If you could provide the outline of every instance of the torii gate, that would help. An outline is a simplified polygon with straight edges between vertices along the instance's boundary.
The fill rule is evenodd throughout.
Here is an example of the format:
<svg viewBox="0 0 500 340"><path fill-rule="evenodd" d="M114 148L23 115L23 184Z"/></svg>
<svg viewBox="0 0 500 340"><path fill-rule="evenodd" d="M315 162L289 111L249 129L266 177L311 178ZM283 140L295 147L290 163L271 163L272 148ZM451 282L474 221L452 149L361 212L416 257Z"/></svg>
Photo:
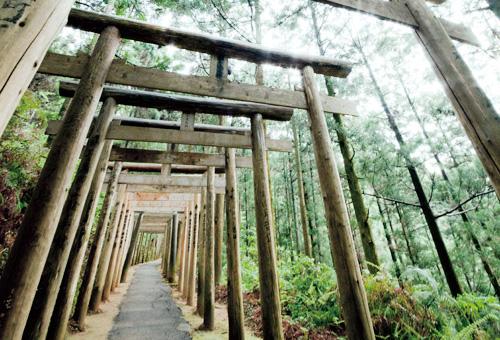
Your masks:
<svg viewBox="0 0 500 340"><path fill-rule="evenodd" d="M471 30L463 26L452 23L444 19L437 18L423 0L399 0L387 2L379 0L312 0L337 7L369 14L381 19L399 23L414 28L418 40L422 45L437 76L441 80L448 97L454 107L460 121L488 175L499 199L500 199L500 117L487 96L482 90L451 40L453 39L473 45L479 45ZM447 0L428 0L433 3L440 4Z"/></svg>

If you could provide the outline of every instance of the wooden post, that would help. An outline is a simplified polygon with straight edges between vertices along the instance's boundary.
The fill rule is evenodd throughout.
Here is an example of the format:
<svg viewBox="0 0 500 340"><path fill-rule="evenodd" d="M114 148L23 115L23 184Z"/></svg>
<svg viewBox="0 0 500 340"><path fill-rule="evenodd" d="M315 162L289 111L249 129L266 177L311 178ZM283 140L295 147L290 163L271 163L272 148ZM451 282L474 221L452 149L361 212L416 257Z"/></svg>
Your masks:
<svg viewBox="0 0 500 340"><path fill-rule="evenodd" d="M140 246L142 243L142 241L144 233L139 232L138 239L136 243L136 244L133 255L132 263L131 265L133 266L137 264L138 262L138 255L140 251Z"/></svg>
<svg viewBox="0 0 500 340"><path fill-rule="evenodd" d="M172 233L173 217L167 224L165 228L164 239L161 260L162 275L163 275L166 279L169 265L170 250Z"/></svg>
<svg viewBox="0 0 500 340"><path fill-rule="evenodd" d="M206 206L207 194L206 189L202 190L201 203L200 221L198 233L198 241L197 272L197 305L196 311L200 316L204 315L204 290L205 286L204 282L205 276L205 239L206 217Z"/></svg>
<svg viewBox="0 0 500 340"><path fill-rule="evenodd" d="M101 252L101 256L99 260L98 270L96 274L94 285L92 289L92 294L90 300L89 309L97 313L100 304L102 300L102 296L108 268L115 239L117 234L117 230L122 208L126 194L126 184L120 184L118 188L118 196L115 203L113 217L111 220L106 239Z"/></svg>
<svg viewBox="0 0 500 340"><path fill-rule="evenodd" d="M51 318L49 329L47 335L47 339L64 339L67 329L67 325L73 306L74 298L83 264L87 247L91 232L102 186L108 165L108 161L113 142L111 141L106 141L100 157L99 164L94 177L80 221L79 231L74 241L57 298ZM97 228L96 239L100 236Z"/></svg>
<svg viewBox="0 0 500 340"><path fill-rule="evenodd" d="M119 270L117 273L117 279L116 277L115 287L119 285L118 284L122 282L121 278L123 273L125 263L129 248L130 248L131 238L134 231L135 221L134 219L135 215L134 211L130 212L129 220L129 224L127 228L127 230L126 241L121 253L120 257L120 261Z"/></svg>
<svg viewBox="0 0 500 340"><path fill-rule="evenodd" d="M132 261L133 253L137 243L137 238L142 221L144 216L143 212L140 212L136 220L135 219L135 224L131 237L130 245L128 249L121 277L121 282L123 283L127 281L128 270L129 270Z"/></svg>
<svg viewBox="0 0 500 340"><path fill-rule="evenodd" d="M123 230L126 224L127 217L129 213L129 202L127 198L126 198L123 206L119 222L118 227L111 254L111 257L108 268L102 296L102 301L108 301L110 296L113 278L117 260L118 253L121 241L123 235Z"/></svg>
<svg viewBox="0 0 500 340"><path fill-rule="evenodd" d="M235 153L235 149L226 148L225 152L226 162L225 172L226 174L226 210L227 232L227 261L228 311L229 335L229 339L240 340L244 340L244 325L243 300L241 286L240 259L239 235L240 237L239 209L236 168Z"/></svg>
<svg viewBox="0 0 500 340"><path fill-rule="evenodd" d="M183 292L185 276L186 276L185 269L186 264L184 262L184 254L186 250L186 246L185 242L186 236L189 232L189 218L188 220L189 212L187 208L186 211L184 219L184 227L183 232L179 241L180 241L180 265L179 272L180 274L178 288L180 292Z"/></svg>
<svg viewBox="0 0 500 340"><path fill-rule="evenodd" d="M177 277L178 287L179 292L181 290L180 285L182 273L181 272L181 262L182 242L183 236L185 232L185 219L180 220L178 236L177 245L177 253L178 255L176 261L177 274L178 278Z"/></svg>
<svg viewBox="0 0 500 340"><path fill-rule="evenodd" d="M205 264L204 313L203 327L207 330L214 330L214 325L215 285L214 278L214 240L215 196L214 187L215 167L209 167L207 171L207 184L206 207L205 247Z"/></svg>
<svg viewBox="0 0 500 340"><path fill-rule="evenodd" d="M222 276L222 253L223 243L224 221L224 194L216 194L215 205L215 228L214 232L215 242L214 246L215 246L214 254L215 258L215 285L220 284L221 274Z"/></svg>
<svg viewBox="0 0 500 340"><path fill-rule="evenodd" d="M304 67L303 74L304 91L309 105L309 118L313 145L325 209L329 235L331 252L337 275L340 297L340 301L346 325L348 337L352 339L375 339L371 318L366 295L363 284L363 280L356 255L354 243L341 183L334 157L333 150L319 93L312 68Z"/></svg>
<svg viewBox="0 0 500 340"><path fill-rule="evenodd" d="M183 293L183 297L188 298L189 284L190 260L189 262L190 256L188 255L192 252L191 245L191 239L193 234L194 228L194 212L195 214L194 207L194 202L191 202L189 208L189 217L188 215L189 222L189 232L186 236L186 250L184 254L184 260L185 265L184 270L185 270L184 279Z"/></svg>
<svg viewBox="0 0 500 340"><path fill-rule="evenodd" d="M264 339L283 339L282 322L279 292L274 235L274 227L272 215L271 196L269 185L265 137L262 115L256 115L251 119L252 131L252 151L254 186L255 209L256 217L257 244L259 264L259 276Z"/></svg>
<svg viewBox="0 0 500 340"><path fill-rule="evenodd" d="M312 258L313 256L312 251L311 240L309 234L309 228L305 196L302 173L302 165L301 163L299 139L296 126L295 121L292 121L292 126L294 138L294 149L296 168L297 181L299 197L299 203L301 220L302 230L304 245L304 254Z"/></svg>
<svg viewBox="0 0 500 340"><path fill-rule="evenodd" d="M105 142L105 136L116 109L116 102L110 97L99 114L96 125L89 138L76 175L65 203L46 263L37 290L23 335L26 338L45 338L47 333L56 300L73 243L80 226L80 219ZM106 157L106 163L109 156L110 148ZM79 231L84 233L84 229Z"/></svg>
<svg viewBox="0 0 500 340"><path fill-rule="evenodd" d="M7 2L3 1L0 10L0 135L2 135L16 107L39 67L50 45L59 32L66 24L69 12L75 0L60 0L56 1L44 0L39 1L13 0Z"/></svg>
<svg viewBox="0 0 500 340"><path fill-rule="evenodd" d="M111 284L111 291L114 291L114 288L116 288L119 282L119 278L121 270L123 254L126 244L128 238L129 230L133 217L133 211L129 210L125 219L124 224L121 240L120 239L117 255L116 265L115 266Z"/></svg>
<svg viewBox="0 0 500 340"><path fill-rule="evenodd" d="M491 102L473 77L472 73L460 55L442 24L434 15L423 0L405 0L404 3L419 26L415 33L422 44L438 76L442 81L448 96L456 111L459 119L464 128L496 191L497 195L500 199L500 119Z"/></svg>
<svg viewBox="0 0 500 340"><path fill-rule="evenodd" d="M173 221L171 230L170 245L169 263L167 273L167 279L170 283L174 283L175 279L175 266L177 253L176 252L177 244L177 240L178 220L178 216L176 213L173 218Z"/></svg>
<svg viewBox="0 0 500 340"><path fill-rule="evenodd" d="M90 249L84 274L82 280L81 286L75 308L74 318L78 325L79 329L83 331L85 327L85 320L98 266L99 261L104 243L112 208L115 203L118 181L122 166L122 162L115 162L111 175L96 230L95 239ZM88 216L88 224L86 228L91 227L98 199L100 193L100 189L95 191L91 190L95 198L95 203L94 212L89 211ZM107 160L104 167L104 173L107 168Z"/></svg>
<svg viewBox="0 0 500 340"><path fill-rule="evenodd" d="M108 70L120 41L118 29L110 27L103 31L94 50L93 54L87 65L87 72L82 78L78 89L69 107L60 132L54 140L49 154L21 226L14 246L8 260L2 277L0 281L0 338L11 339L17 339L21 337L50 248L62 209L78 159L84 144L102 89Z"/></svg>
<svg viewBox="0 0 500 340"><path fill-rule="evenodd" d="M198 243L198 233L200 222L200 195L197 194L195 197L195 203L193 211L193 228L190 246L191 248L189 259L188 287L187 298L187 304L193 307L194 303L194 297L196 293L196 283L195 279L196 277L197 263L196 263Z"/></svg>

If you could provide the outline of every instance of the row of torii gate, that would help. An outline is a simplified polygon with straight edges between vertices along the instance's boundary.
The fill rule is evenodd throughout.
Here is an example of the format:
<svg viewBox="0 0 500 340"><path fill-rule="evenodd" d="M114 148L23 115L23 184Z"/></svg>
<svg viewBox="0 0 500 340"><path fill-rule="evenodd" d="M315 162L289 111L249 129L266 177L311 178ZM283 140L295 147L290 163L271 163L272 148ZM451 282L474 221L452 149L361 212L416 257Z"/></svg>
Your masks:
<svg viewBox="0 0 500 340"><path fill-rule="evenodd" d="M227 228L228 305L230 339L243 339L243 316L239 266L239 219L236 168L253 168L258 258L264 339L283 339L267 158L267 151L291 151L291 141L270 139L265 133L264 120L290 121L294 108L307 110L337 277L341 305L348 335L352 339L374 339L373 329L338 172L324 113L355 114L354 103L320 94L314 78L315 73L346 78L351 68L349 64L323 57L301 56L207 35L166 28L126 19L73 9L68 18L69 26L101 34L91 55L66 56L45 52L62 25L73 1L17 1L0 9L4 42L10 38L9 48L1 45L2 59L2 130L20 96L35 72L80 79L79 83L61 83L60 94L72 98L62 121L50 122L47 132L55 136L45 165L0 282L0 339L63 339L69 319L79 277L84 274L73 317L83 327L88 309L96 309L118 283L126 279L129 265L152 257L141 245L150 242L137 234L159 232L163 234L163 248L156 248L163 258L163 271L173 281L177 267L179 288L191 304L197 294L199 311L203 312L205 328L213 328L215 220L221 221L221 209L216 209L217 197L225 196L225 217ZM453 79L446 87L462 121L497 191L499 182L498 169L498 119L491 105L468 74L463 75L464 63L453 53L450 36L461 41L474 42L466 28L435 18L421 0L384 3L377 0L350 1L324 0L328 4L363 11L417 28L417 33L443 79ZM122 38L162 45L174 43L178 47L212 55L211 77L188 76L128 64L113 59ZM226 78L228 57L301 69L303 77L303 91L287 91L256 85L230 83ZM183 111L181 122L117 118L113 115L119 105ZM208 146L222 148L219 154L131 149L114 146L113 140ZM196 113L249 117L252 129L193 123ZM101 190L106 193L86 265L83 261ZM220 98L191 97L105 86L106 82L122 85ZM252 158L235 156L237 148L252 149ZM139 173L141 169L160 171L159 175ZM93 117L99 101L104 102L97 117ZM26 36L33 38L28 45Z"/></svg>

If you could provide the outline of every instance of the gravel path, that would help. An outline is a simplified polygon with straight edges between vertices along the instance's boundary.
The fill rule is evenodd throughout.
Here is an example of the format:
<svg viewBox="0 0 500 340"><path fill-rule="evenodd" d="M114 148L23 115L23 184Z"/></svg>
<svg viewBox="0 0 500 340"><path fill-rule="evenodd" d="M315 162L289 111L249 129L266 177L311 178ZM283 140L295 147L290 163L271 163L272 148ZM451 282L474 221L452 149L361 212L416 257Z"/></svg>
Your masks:
<svg viewBox="0 0 500 340"><path fill-rule="evenodd" d="M120 307L120 311L113 322L113 327L108 335L108 339L113 340L148 340L167 339L178 340L191 339L190 333L190 326L183 318L180 310L173 300L171 293L171 288L164 283L158 269L159 261L155 261L137 266L134 277Z"/></svg>

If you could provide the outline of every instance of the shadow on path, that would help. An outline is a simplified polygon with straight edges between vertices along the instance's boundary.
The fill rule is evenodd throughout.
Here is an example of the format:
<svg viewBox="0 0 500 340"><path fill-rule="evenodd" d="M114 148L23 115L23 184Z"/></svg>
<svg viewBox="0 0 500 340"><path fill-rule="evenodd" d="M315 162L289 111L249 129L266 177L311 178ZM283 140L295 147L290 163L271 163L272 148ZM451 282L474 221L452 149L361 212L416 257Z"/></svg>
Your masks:
<svg viewBox="0 0 500 340"><path fill-rule="evenodd" d="M189 333L190 329L189 324L183 319L181 311L174 301L171 294L171 288L163 282L160 273L158 269L159 261L138 265L133 279L120 307L120 311L113 322L113 327L108 335L108 339L113 340L142 340L173 339L177 340L192 339Z"/></svg>

